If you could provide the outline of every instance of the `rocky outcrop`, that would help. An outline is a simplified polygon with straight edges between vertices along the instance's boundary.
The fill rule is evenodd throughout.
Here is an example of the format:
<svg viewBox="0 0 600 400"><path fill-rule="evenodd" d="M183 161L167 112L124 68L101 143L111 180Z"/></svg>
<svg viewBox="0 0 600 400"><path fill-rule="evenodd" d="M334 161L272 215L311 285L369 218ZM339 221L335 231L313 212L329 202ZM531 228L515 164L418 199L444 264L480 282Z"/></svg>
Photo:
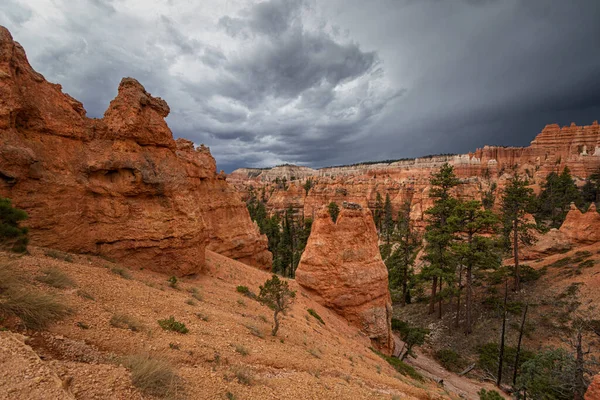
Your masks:
<svg viewBox="0 0 600 400"><path fill-rule="evenodd" d="M600 400L600 374L597 374L593 379L588 388L584 397L585 400Z"/></svg>
<svg viewBox="0 0 600 400"><path fill-rule="evenodd" d="M181 139L175 141L164 119L170 111L166 102L147 93L141 84L132 78L124 78L114 99L102 119L88 119L82 104L61 91L60 85L49 83L29 65L23 48L13 41L9 31L0 26L0 196L12 198L14 204L28 212L31 242L36 245L55 248L70 252L99 254L116 259L128 265L181 275L197 273L202 269L206 248L263 268L270 265L271 256L267 249L267 238L260 235L238 195L227 185L222 174L217 174L215 161L206 147L195 148L192 142Z"/></svg>
<svg viewBox="0 0 600 400"><path fill-rule="evenodd" d="M523 248L521 256L523 260L533 260L545 257L554 254L568 252L572 247L572 243L568 236L564 233L555 228L542 235L538 235L533 245Z"/></svg>
<svg viewBox="0 0 600 400"><path fill-rule="evenodd" d="M393 349L393 341L391 333L391 300L388 288L388 273L380 255L376 230L370 211L357 205L350 207L343 207L335 224L326 209L321 209L313 224L310 236L296 272L296 281L319 303L335 311L370 337L374 346L390 355Z"/></svg>
<svg viewBox="0 0 600 400"><path fill-rule="evenodd" d="M573 243L584 245L592 244L600 241L600 214L597 212L595 204L592 203L587 212L583 213L573 204L571 204L571 208L567 215L565 220L560 228L560 232L564 234Z"/></svg>
<svg viewBox="0 0 600 400"><path fill-rule="evenodd" d="M533 189L538 191L549 172L559 171L568 166L578 183L600 167L600 125L596 121L588 126L570 126L562 128L555 124L546 126L527 148L487 146L472 153L460 155L443 155L396 161L324 168L311 171L305 167L293 173L296 180L285 185L274 183L275 179L290 175L291 165L284 171L281 167L270 169L246 169L234 171L227 179L245 197L250 186L258 189L265 187L268 211L274 212L286 210L290 206L305 215L314 215L322 206L332 202L350 201L374 208L377 192L384 198L387 193L390 197L394 214L408 201L411 205L411 218L415 227L420 228L424 226L424 211L431 205L429 180L432 173L439 169L442 164L447 162L454 166L455 172L462 182L457 191L458 195L465 198L481 200L484 193L494 188L496 199L500 198L499 194L515 170L530 180ZM307 196L302 186L309 177L314 183Z"/></svg>

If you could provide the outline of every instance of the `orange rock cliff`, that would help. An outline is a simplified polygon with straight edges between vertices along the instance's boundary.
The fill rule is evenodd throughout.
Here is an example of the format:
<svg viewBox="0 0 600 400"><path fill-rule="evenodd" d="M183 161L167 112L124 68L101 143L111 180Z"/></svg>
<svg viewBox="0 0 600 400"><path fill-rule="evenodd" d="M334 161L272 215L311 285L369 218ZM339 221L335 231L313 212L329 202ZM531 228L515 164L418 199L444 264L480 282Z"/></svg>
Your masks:
<svg viewBox="0 0 600 400"><path fill-rule="evenodd" d="M374 346L389 355L394 349L391 331L392 304L388 286L388 272L379 252L377 232L370 211L352 203L345 202L335 224L326 209L320 210L314 222L310 236L296 272L296 280L311 296L315 300L324 306L334 310L352 324L362 330L371 340Z"/></svg>
<svg viewBox="0 0 600 400"><path fill-rule="evenodd" d="M411 206L411 218L417 227L424 227L424 211L431 206L429 178L445 161L454 166L455 172L463 184L456 190L459 197L481 200L485 192L496 186L494 193L497 201L500 192L515 170L527 177L537 191L548 173L568 167L578 183L600 167L600 126L596 120L592 125L561 127L555 124L546 126L527 148L487 146L472 153L460 155L449 155L425 157L388 163L374 163L317 169L288 165L265 169L242 168L232 172L227 179L243 196L248 196L248 188L254 187L258 195L264 186L269 212L281 211L291 207L306 216L314 216L322 206L332 201L339 203L345 201L354 202L373 209L378 191L384 199L388 193L395 213L408 201ZM314 184L307 195L302 185L310 178ZM285 177L288 182L285 186L274 181Z"/></svg>
<svg viewBox="0 0 600 400"><path fill-rule="evenodd" d="M0 26L0 196L11 198L14 204L28 212L31 242L36 245L55 248L71 252L100 254L131 265L179 275L199 273L204 263L205 248L262 268L270 267L272 256L267 249L267 238L259 233L240 197L216 171L215 161L206 147L195 148L192 142L182 139L175 140L164 119L170 111L166 101L151 96L136 79L124 78L114 99L102 119L89 119L81 103L61 91L61 85L49 83L29 65L24 49L13 40L8 30Z"/></svg>

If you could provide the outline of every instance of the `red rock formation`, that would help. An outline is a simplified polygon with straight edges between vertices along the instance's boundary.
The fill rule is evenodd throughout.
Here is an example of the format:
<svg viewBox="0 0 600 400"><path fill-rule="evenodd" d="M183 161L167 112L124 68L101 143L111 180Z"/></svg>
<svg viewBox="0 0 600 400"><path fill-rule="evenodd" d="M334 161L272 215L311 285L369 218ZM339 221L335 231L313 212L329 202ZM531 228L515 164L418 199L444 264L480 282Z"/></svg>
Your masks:
<svg viewBox="0 0 600 400"><path fill-rule="evenodd" d="M370 211L357 205L350 205L342 208L335 224L325 209L319 212L313 224L312 231L296 272L296 281L319 303L334 310L370 337L373 345L390 355L394 347L391 332L391 299L388 287L388 273L380 255L376 230Z"/></svg>
<svg viewBox="0 0 600 400"><path fill-rule="evenodd" d="M596 374L588 388L584 397L585 400L600 400L600 374Z"/></svg>
<svg viewBox="0 0 600 400"><path fill-rule="evenodd" d="M542 235L538 235L537 239L533 245L529 247L522 247L522 260L532 260L542 258L553 254L566 252L572 248L572 243L567 235L557 229L554 228Z"/></svg>
<svg viewBox="0 0 600 400"><path fill-rule="evenodd" d="M488 146L469 154L450 156L437 156L387 163L366 164L343 167L333 167L310 171L306 168L295 169L291 167L262 170L248 169L234 171L227 179L244 196L250 184L257 189L265 185L268 200L267 207L272 212L285 210L289 205L307 215L314 214L321 206L333 202L351 201L374 208L377 191L383 196L389 193L395 214L406 201L411 202L411 218L417 227L424 226L423 213L431 204L428 194L430 189L429 178L445 161L454 166L455 172L462 181L458 194L462 197L480 200L484 191L489 190L492 184L497 184L496 199L514 170L529 178L533 188L537 191L549 172L559 171L568 166L579 182L600 167L600 125L595 121L591 126L574 126L561 128L557 125L549 125L525 148ZM292 169L298 180L289 183L287 189L273 183L276 177L289 176ZM316 183L307 196L301 186L308 177Z"/></svg>
<svg viewBox="0 0 600 400"><path fill-rule="evenodd" d="M163 99L151 97L135 79L124 78L103 119L88 119L81 103L62 93L60 85L51 84L31 68L22 47L13 41L9 31L0 26L0 196L12 198L15 205L29 212L32 244L73 252L100 254L117 259L126 264L182 275L197 273L203 268L205 248L264 268L270 265L271 256L267 249L266 237L260 235L239 197L216 172L215 161L206 147L195 149L192 142L180 139L175 141L164 119L169 114L169 107Z"/></svg>
<svg viewBox="0 0 600 400"><path fill-rule="evenodd" d="M596 207L592 202L592 204L586 213L582 213L574 204L571 204L571 208L567 215L567 216L560 228L560 232L566 235L572 243L583 244L591 244L600 241L600 214L596 211Z"/></svg>

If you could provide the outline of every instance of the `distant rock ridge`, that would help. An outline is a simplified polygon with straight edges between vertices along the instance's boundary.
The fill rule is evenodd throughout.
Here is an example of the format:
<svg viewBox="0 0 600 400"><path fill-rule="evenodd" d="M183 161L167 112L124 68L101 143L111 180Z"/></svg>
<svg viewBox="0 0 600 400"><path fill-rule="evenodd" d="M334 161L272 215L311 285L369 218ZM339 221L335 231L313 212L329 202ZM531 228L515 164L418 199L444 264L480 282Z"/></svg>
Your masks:
<svg viewBox="0 0 600 400"><path fill-rule="evenodd" d="M198 274L204 264L205 248L262 268L270 268L272 256L267 249L267 240L251 220L245 205L217 171L215 161L207 147L196 148L192 142L182 139L175 140L164 119L171 112L165 100L151 96L134 78L124 78L120 83L117 96L110 104L102 119L88 119L83 104L61 91L61 86L47 82L42 75L32 69L21 46L14 41L6 28L0 26L0 196L11 198L16 206L28 211L31 243L72 252L97 254L116 259L124 264L179 275Z"/></svg>
<svg viewBox="0 0 600 400"><path fill-rule="evenodd" d="M319 212L313 224L311 233L296 272L296 282L310 294L312 298L324 306L332 309L361 330L370 338L374 346L387 354L392 354L394 343L391 333L391 320L392 310L391 299L388 287L388 272L379 252L377 232L370 211L355 203L344 203L335 224L325 208Z"/></svg>

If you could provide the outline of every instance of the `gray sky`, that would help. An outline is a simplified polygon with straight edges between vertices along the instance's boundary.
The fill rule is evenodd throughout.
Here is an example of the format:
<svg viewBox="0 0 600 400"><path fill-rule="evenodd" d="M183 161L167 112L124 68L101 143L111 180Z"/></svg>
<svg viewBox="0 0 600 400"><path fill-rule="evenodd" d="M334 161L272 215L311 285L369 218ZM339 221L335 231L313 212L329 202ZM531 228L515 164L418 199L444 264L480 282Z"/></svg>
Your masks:
<svg viewBox="0 0 600 400"><path fill-rule="evenodd" d="M244 166L268 166L287 162L314 167L451 152L468 152L485 144L527 145L547 122L589 124L600 117L600 0L262 0L1 0L0 24L6 26L24 47L34 68L85 104L89 117L101 117L116 92L120 79L126 75L138 79L152 95L163 97L173 110L167 120L176 137L184 137L210 146L219 166L227 171Z"/></svg>

